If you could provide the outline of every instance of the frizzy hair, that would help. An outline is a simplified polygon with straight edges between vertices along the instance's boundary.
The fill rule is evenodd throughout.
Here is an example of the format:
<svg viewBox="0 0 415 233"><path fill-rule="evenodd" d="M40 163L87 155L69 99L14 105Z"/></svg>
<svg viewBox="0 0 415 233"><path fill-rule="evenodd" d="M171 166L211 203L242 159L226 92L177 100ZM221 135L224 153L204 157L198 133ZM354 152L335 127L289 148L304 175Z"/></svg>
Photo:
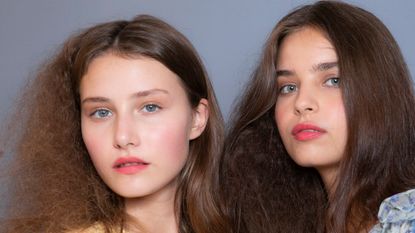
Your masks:
<svg viewBox="0 0 415 233"><path fill-rule="evenodd" d="M80 105L79 89L80 81L93 59L107 53L112 53L128 59L144 57L155 59L167 67L179 77L193 109L203 97L208 100L209 118L204 132L197 138L190 142L189 157L180 175L175 201L175 206L180 233L228 232L229 227L218 203L218 162L223 142L223 121L212 86L201 61L191 43L178 31L166 23L152 16L140 15L129 21L114 21L97 25L83 31L67 40L63 47L39 72L35 79L31 81L22 100L18 104L16 117L12 119L7 135L14 135L7 152L11 154L10 171L13 176L9 182L11 203L2 227L7 232L60 232L85 228L97 223L103 224L106 232L120 232L124 224L131 219L124 213L124 204L122 198L108 188L98 175L90 159L82 139L80 124Z"/></svg>
<svg viewBox="0 0 415 233"><path fill-rule="evenodd" d="M313 4L300 7L282 18L273 29L264 47L261 59L240 101L236 107L225 143L226 147L222 168L224 183L227 188L224 192L228 211L240 232L332 232L336 233L355 232L369 229L376 221L380 203L389 196L415 187L415 101L412 80L397 43L382 22L372 14L358 7L335 1L319 1ZM346 115L348 137L344 158L341 162L336 182L337 186L333 195L328 197L321 179L315 169L300 167L291 160L283 145L275 123L274 110L277 97L276 88L276 66L279 47L286 36L307 27L320 31L332 44L337 54L342 93Z"/></svg>

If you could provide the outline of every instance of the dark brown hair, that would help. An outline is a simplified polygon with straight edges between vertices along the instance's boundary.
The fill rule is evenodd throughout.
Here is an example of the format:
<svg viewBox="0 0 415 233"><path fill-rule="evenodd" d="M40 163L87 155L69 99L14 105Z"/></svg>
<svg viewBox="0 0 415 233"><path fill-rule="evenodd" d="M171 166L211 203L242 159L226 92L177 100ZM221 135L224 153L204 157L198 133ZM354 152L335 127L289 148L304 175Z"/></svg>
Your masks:
<svg viewBox="0 0 415 233"><path fill-rule="evenodd" d="M302 6L281 19L271 33L265 45L261 59L240 101L237 105L225 143L226 147L222 170L228 211L236 227L236 232L328 232L332 233L357 232L370 228L375 222L380 203L389 196L415 187L415 101L412 81L408 70L396 41L381 21L372 14L362 9L345 3L333 1L320 1L310 5ZM274 111L276 100L276 68L279 46L286 36L306 27L311 27L323 33L333 45L337 54L341 80L341 87L347 118L348 135L344 158L341 163L337 179L337 187L333 195L329 198L319 175L315 169L300 167L292 160L285 149L275 124Z"/></svg>
<svg viewBox="0 0 415 233"><path fill-rule="evenodd" d="M78 90L81 78L94 58L109 52L129 58L147 57L157 60L179 76L187 93L191 106L196 108L201 98L206 98L208 102L209 119L205 130L198 138L191 141L188 160L180 175L178 189L176 195L176 213L179 220L179 232L186 233L229 232L227 223L219 207L217 196L218 190L218 160L223 141L223 120L213 90L202 63L191 43L179 32L165 22L151 16L141 15L130 21L115 21L94 26L69 39L58 54L45 65L29 86L24 98L18 105L16 118L11 121L11 130L7 135L13 135L14 147L8 151L11 155L10 169L13 175L9 182L10 203L6 221L2 225L7 232L60 232L69 230L86 228L96 223L102 224L107 232L120 231L128 218L124 211L123 199L107 187L95 170L82 139L80 124L80 99Z"/></svg>

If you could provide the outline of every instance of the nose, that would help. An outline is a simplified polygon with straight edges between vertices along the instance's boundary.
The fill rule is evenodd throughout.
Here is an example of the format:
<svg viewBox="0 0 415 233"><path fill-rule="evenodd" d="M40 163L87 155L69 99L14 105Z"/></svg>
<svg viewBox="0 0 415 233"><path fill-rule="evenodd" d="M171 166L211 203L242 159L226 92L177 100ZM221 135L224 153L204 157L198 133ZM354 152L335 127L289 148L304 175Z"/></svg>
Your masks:
<svg viewBox="0 0 415 233"><path fill-rule="evenodd" d="M138 131L135 126L136 126L136 122L135 122L133 117L131 116L126 115L126 116L119 115L116 120L115 124L114 125L114 142L113 144L115 148L120 149L126 149L130 147L134 147L139 145L139 138Z"/></svg>
<svg viewBox="0 0 415 233"><path fill-rule="evenodd" d="M316 92L315 92L309 88L305 87L299 89L296 97L294 109L296 114L298 115L302 115L312 113L318 111L318 107L319 108L317 99L318 99Z"/></svg>

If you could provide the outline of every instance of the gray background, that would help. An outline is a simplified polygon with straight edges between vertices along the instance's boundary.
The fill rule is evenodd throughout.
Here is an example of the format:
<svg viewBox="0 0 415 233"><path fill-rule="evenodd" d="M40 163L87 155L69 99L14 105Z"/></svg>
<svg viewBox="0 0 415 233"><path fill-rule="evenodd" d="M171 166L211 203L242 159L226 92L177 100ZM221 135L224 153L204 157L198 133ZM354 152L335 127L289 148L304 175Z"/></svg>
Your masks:
<svg viewBox="0 0 415 233"><path fill-rule="evenodd" d="M137 14L145 13L160 17L174 26L188 37L193 43L202 57L215 88L225 119L229 116L232 104L248 78L258 59L263 44L268 34L279 19L293 8L310 1L290 0L254 0L248 1L236 0L119 0L0 0L0 123L4 123L6 116L15 105L13 101L27 78L35 75L37 68L44 60L55 52L66 38L80 29L105 21L119 19L130 19ZM350 2L362 7L374 13L388 26L400 45L412 74L415 72L415 34L413 25L415 21L415 2L408 0L395 1L385 0L371 1L355 0ZM0 213L2 204L0 200Z"/></svg>
<svg viewBox="0 0 415 233"><path fill-rule="evenodd" d="M293 8L311 1L289 0L208 0L72 0L68 1L48 0L1 0L0 11L0 122L4 122L5 117L14 105L13 100L28 77L35 75L38 67L48 57L55 52L66 38L80 29L105 21L119 19L130 19L137 14L145 13L157 16L167 21L186 35L192 42L200 54L206 66L215 88L225 119L229 116L232 105L257 62L263 44L268 34L279 19ZM413 25L415 21L415 2L408 0L395 1L385 0L354 0L349 2L362 7L374 13L387 25L400 45L412 74L415 72L415 34Z"/></svg>

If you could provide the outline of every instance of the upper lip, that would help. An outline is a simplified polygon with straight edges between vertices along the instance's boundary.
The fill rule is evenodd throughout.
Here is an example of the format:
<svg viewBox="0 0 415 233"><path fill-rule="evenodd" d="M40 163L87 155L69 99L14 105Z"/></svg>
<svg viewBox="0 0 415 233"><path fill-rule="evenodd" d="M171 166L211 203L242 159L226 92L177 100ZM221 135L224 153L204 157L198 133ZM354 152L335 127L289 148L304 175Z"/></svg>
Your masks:
<svg viewBox="0 0 415 233"><path fill-rule="evenodd" d="M116 168L129 163L145 164L145 165L149 164L149 163L143 160L136 157L131 156L129 157L122 157L116 160L113 165L113 168Z"/></svg>
<svg viewBox="0 0 415 233"><path fill-rule="evenodd" d="M309 123L299 123L301 124L297 124L291 131L292 135L295 135L301 132L306 130L310 130L320 132L325 132L327 131L319 127Z"/></svg>

